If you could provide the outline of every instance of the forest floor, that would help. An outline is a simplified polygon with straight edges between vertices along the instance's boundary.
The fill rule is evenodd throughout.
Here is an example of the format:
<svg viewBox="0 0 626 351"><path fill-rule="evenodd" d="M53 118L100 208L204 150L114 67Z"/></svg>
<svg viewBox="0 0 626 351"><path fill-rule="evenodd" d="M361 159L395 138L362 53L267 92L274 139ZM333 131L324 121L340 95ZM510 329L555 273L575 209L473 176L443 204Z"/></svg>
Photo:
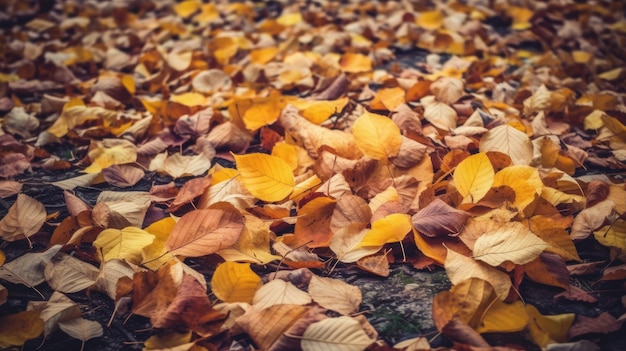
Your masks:
<svg viewBox="0 0 626 351"><path fill-rule="evenodd" d="M146 0L94 1L0 0L0 99L0 350L429 350L622 350L626 349L626 189L623 178L626 173L626 6L620 1L340 1L202 1Z"/></svg>

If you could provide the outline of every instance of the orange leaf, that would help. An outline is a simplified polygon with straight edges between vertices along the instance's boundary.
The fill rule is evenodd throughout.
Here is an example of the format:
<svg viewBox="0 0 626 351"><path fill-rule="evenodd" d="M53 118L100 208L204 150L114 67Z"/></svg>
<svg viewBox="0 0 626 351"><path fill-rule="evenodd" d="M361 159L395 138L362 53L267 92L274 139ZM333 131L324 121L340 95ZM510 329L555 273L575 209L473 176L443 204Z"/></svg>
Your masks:
<svg viewBox="0 0 626 351"><path fill-rule="evenodd" d="M330 221L335 207L336 201L328 197L317 197L304 205L298 212L299 218L297 219L294 232L298 242L303 244L309 242L308 246L313 248L320 247L326 247L330 242L332 236L332 232L330 226Z"/></svg>

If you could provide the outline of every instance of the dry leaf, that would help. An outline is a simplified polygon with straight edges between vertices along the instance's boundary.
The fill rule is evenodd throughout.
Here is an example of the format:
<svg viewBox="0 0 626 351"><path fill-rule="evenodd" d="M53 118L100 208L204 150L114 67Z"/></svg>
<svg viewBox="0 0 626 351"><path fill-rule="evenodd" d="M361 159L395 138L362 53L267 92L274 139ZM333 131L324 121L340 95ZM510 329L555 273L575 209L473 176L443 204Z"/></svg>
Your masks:
<svg viewBox="0 0 626 351"><path fill-rule="evenodd" d="M539 256L549 245L542 240L533 233L525 226L518 222L511 222L492 232L485 233L476 240L473 250L474 257L493 266L497 266L506 261L510 261L516 264L524 264L529 262Z"/></svg>
<svg viewBox="0 0 626 351"><path fill-rule="evenodd" d="M343 315L349 315L358 311L360 303L362 302L361 292L358 287L348 284L340 280L331 278L312 276L311 280L308 287L308 291L313 300L325 308L338 312Z"/></svg>
<svg viewBox="0 0 626 351"><path fill-rule="evenodd" d="M358 321L350 317L343 316L335 318L328 318L312 324L307 328L302 336L301 345L303 351L315 351L332 349L339 351L361 351L374 342L365 332Z"/></svg>
<svg viewBox="0 0 626 351"><path fill-rule="evenodd" d="M224 262L218 266L213 275L211 281L212 290L216 297L225 302L243 302L252 303L255 294L263 284L260 277L253 272L250 268L250 264L239 263L235 262Z"/></svg>
<svg viewBox="0 0 626 351"><path fill-rule="evenodd" d="M282 159L275 156L258 154L239 155L233 155L237 164L237 168L240 172L242 184L256 197L261 200L269 202L274 202L282 200L290 194L294 190L295 180L291 169L287 163Z"/></svg>
<svg viewBox="0 0 626 351"><path fill-rule="evenodd" d="M435 199L434 201L411 217L413 225L418 232L424 235L431 237L450 235L458 235L469 217L468 213L455 209L439 199Z"/></svg>
<svg viewBox="0 0 626 351"><path fill-rule="evenodd" d="M19 193L17 199L8 212L0 221L0 236L3 240L11 242L27 238L38 232L46 220L46 211L42 203L27 195Z"/></svg>

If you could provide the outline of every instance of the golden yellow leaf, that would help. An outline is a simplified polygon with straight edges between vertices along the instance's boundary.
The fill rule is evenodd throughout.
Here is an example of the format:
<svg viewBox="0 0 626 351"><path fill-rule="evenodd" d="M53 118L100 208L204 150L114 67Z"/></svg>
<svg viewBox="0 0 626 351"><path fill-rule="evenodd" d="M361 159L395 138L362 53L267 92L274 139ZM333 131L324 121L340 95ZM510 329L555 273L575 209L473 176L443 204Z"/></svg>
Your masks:
<svg viewBox="0 0 626 351"><path fill-rule="evenodd" d="M77 102L70 101L63 110L61 114L47 131L51 134L59 138L67 134L67 132L84 123L90 120L101 120L111 122L115 121L118 116L118 112L105 109L101 107L87 107L80 101L81 104L75 105L70 105Z"/></svg>
<svg viewBox="0 0 626 351"><path fill-rule="evenodd" d="M180 333L173 331L169 331L154 335L145 340L144 345L145 349L149 351L150 350L174 349L177 347L189 343L191 339L192 333L191 331L188 331Z"/></svg>
<svg viewBox="0 0 626 351"><path fill-rule="evenodd" d="M346 97L335 100L307 100L301 99L292 101L290 104L298 108L301 115L311 122L318 125L324 122L331 116L342 111L349 101L350 100Z"/></svg>
<svg viewBox="0 0 626 351"><path fill-rule="evenodd" d="M253 153L245 155L233 155L243 184L254 196L263 201L272 202L283 200L294 190L295 181L292 170L287 162L278 157L259 153Z"/></svg>
<svg viewBox="0 0 626 351"><path fill-rule="evenodd" d="M416 20L416 23L418 26L428 30L435 30L440 28L443 24L444 15L441 11L437 10L427 11L420 12Z"/></svg>
<svg viewBox="0 0 626 351"><path fill-rule="evenodd" d="M274 58L279 51L277 47L270 46L272 47L268 47L256 49L250 51L249 55L251 62L261 65L265 64Z"/></svg>
<svg viewBox="0 0 626 351"><path fill-rule="evenodd" d="M487 263L493 266L497 266L506 261L510 261L516 264L524 264L533 260L541 254L549 245L536 235L529 230L526 226L519 222L510 222L492 232L485 233L477 239L474 245L473 252L474 258Z"/></svg>
<svg viewBox="0 0 626 351"><path fill-rule="evenodd" d="M218 170L213 173L211 180L211 185L214 185L219 183L223 181L231 179L239 175L239 174L238 170L231 168L223 168Z"/></svg>
<svg viewBox="0 0 626 351"><path fill-rule="evenodd" d="M358 53L348 52L341 57L340 64L341 68L344 72L351 73L360 73L369 72L372 70L373 64L372 60L368 56Z"/></svg>
<svg viewBox="0 0 626 351"><path fill-rule="evenodd" d="M168 252L165 244L176 223L175 219L171 217L167 217L153 223L144 229L147 232L154 235L154 241L150 244L142 249L142 264L148 268L154 270L156 270L168 261L173 259L175 257Z"/></svg>
<svg viewBox="0 0 626 351"><path fill-rule="evenodd" d="M515 30L525 30L531 27L530 19L535 13L530 9L524 7L512 6L508 10L508 15L512 17L513 21L512 28Z"/></svg>
<svg viewBox="0 0 626 351"><path fill-rule="evenodd" d="M280 256L271 254L270 249L270 226L271 222L263 220L246 212L244 213L245 221L245 228L238 240L233 246L221 250L217 253L227 261L249 262L256 263L265 264L275 260L280 260Z"/></svg>
<svg viewBox="0 0 626 351"><path fill-rule="evenodd" d="M392 120L384 116L368 112L367 111L354 122L352 131L355 139L355 143L359 149L368 156L386 163L389 157L393 157L398 155L402 141L400 129Z"/></svg>
<svg viewBox="0 0 626 351"><path fill-rule="evenodd" d="M281 142L276 143L272 149L271 155L283 159L287 163L292 171L296 170L298 166L298 151L296 145L289 144L283 141L279 141Z"/></svg>
<svg viewBox="0 0 626 351"><path fill-rule="evenodd" d="M141 229L134 227L127 227L123 229L106 229L101 232L93 243L98 253L99 258L104 261L108 261L114 259L122 259L135 264L139 264L142 259L142 250L154 241L155 236Z"/></svg>
<svg viewBox="0 0 626 351"><path fill-rule="evenodd" d="M530 335L533 341L540 347L544 348L549 344L566 342L568 339L568 332L575 319L576 315L572 313L555 315L542 315L533 305L526 305L526 310L529 317L530 317L529 326Z"/></svg>
<svg viewBox="0 0 626 351"><path fill-rule="evenodd" d="M249 263L225 262L217 267L211 279L211 287L213 292L218 299L227 302L244 302L251 303L256 292L263 284L260 277L252 271Z"/></svg>
<svg viewBox="0 0 626 351"><path fill-rule="evenodd" d="M89 158L92 162L90 166L85 169L85 172L90 173L98 173L103 169L113 165L120 164L131 163L137 161L137 148L135 144L125 139L105 139L101 141L96 141L92 140L88 154Z"/></svg>
<svg viewBox="0 0 626 351"><path fill-rule="evenodd" d="M507 185L515 191L515 199L514 204L521 213L542 191L543 185L537 169L533 167L522 165L515 165L504 168L495 174L493 182L493 187Z"/></svg>
<svg viewBox="0 0 626 351"><path fill-rule="evenodd" d="M201 2L197 0L187 0L182 2L181 2L174 5L173 8L177 15L185 19L189 18L192 15L200 8Z"/></svg>
<svg viewBox="0 0 626 351"><path fill-rule="evenodd" d="M594 232L594 236L598 242L605 246L610 247L614 247L618 248L622 250L622 252L626 251L626 221L622 220L617 220L614 224L605 226L600 228Z"/></svg>
<svg viewBox="0 0 626 351"><path fill-rule="evenodd" d="M407 214L394 213L373 222L372 227L358 245L360 247L381 246L387 243L399 242L412 230L411 217Z"/></svg>
<svg viewBox="0 0 626 351"><path fill-rule="evenodd" d="M284 26L293 26L303 21L302 16L300 12L296 12L292 13L288 13L284 14L277 18L277 23Z"/></svg>
<svg viewBox="0 0 626 351"><path fill-rule="evenodd" d="M370 108L376 110L387 110L392 111L398 106L405 102L405 91L399 87L393 88L383 88L378 91L370 103Z"/></svg>
<svg viewBox="0 0 626 351"><path fill-rule="evenodd" d="M479 153L468 157L459 163L455 169L453 177L455 185L460 194L464 197L463 203L476 203L486 195L493 185L495 172L490 160L484 152Z"/></svg>
<svg viewBox="0 0 626 351"><path fill-rule="evenodd" d="M210 100L202 94L195 92L188 92L181 94L177 95L173 95L170 97L170 101L178 103L188 107L197 106L203 106L208 105Z"/></svg>
<svg viewBox="0 0 626 351"><path fill-rule="evenodd" d="M284 97L278 92L273 92L267 97L262 97L253 99L253 104L244 112L242 117L245 128L251 131L254 131L264 126L269 125L277 121L283 108L285 107L287 103L294 98L288 97Z"/></svg>
<svg viewBox="0 0 626 351"><path fill-rule="evenodd" d="M44 331L44 323L40 316L40 311L32 310L28 311L25 311L0 317L0 330L2 331L0 334L0 347L4 349L10 346L21 346L28 340L36 338Z"/></svg>
<svg viewBox="0 0 626 351"><path fill-rule="evenodd" d="M480 325L485 309L498 300L492 286L486 281L476 278L471 278L454 285L449 291L442 291L434 296L432 309L433 313L433 319L438 329L440 330L453 319L459 319L471 327L476 328Z"/></svg>
<svg viewBox="0 0 626 351"><path fill-rule="evenodd" d="M501 300L494 300L487 310L480 325L476 330L480 333L501 332L507 333L514 332L518 332L524 329L529 324L529 317L526 311L524 303L520 301L516 301L510 304L502 302Z"/></svg>

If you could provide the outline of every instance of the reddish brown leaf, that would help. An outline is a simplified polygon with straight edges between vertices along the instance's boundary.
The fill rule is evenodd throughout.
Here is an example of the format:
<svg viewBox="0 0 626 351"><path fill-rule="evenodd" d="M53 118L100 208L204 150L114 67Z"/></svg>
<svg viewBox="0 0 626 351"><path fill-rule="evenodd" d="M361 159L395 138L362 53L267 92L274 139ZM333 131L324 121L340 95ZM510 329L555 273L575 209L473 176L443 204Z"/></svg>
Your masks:
<svg viewBox="0 0 626 351"><path fill-rule="evenodd" d="M434 201L414 215L412 217L412 222L419 233L431 237L451 235L458 235L469 216L466 212L455 209L440 199L435 199Z"/></svg>
<svg viewBox="0 0 626 351"><path fill-rule="evenodd" d="M568 334L568 338L571 339L588 334L597 334L595 333L604 334L610 333L620 329L624 321L619 321L606 311L596 317L588 317L581 315L579 315L574 323L571 327Z"/></svg>

